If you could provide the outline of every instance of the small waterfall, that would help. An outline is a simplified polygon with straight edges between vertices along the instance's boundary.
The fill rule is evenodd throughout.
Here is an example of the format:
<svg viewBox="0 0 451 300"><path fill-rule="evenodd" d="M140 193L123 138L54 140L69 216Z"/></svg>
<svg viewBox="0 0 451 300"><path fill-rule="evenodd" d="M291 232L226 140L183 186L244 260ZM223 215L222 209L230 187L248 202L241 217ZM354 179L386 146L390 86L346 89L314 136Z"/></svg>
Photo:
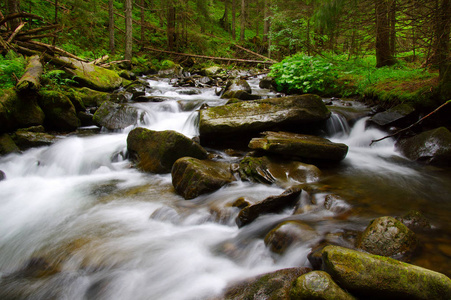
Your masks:
<svg viewBox="0 0 451 300"><path fill-rule="evenodd" d="M350 132L350 128L348 123L345 117L340 114L333 112L332 112L330 117L327 121L326 126L326 131L329 137L330 136L336 136L340 135L344 136L349 134Z"/></svg>

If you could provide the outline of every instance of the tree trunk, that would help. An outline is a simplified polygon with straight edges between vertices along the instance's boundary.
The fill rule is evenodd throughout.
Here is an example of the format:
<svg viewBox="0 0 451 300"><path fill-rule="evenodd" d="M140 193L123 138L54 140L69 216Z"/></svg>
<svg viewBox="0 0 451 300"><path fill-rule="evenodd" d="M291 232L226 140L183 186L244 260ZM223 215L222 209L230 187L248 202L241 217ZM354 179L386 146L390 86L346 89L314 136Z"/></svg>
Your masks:
<svg viewBox="0 0 451 300"><path fill-rule="evenodd" d="M126 0L125 3L125 27L126 31L125 38L125 57L124 55L125 60L131 60L132 56L132 46L133 42L132 29L132 0Z"/></svg>
<svg viewBox="0 0 451 300"><path fill-rule="evenodd" d="M388 16L388 0L375 0L376 22L376 67L380 67L394 65L395 61L390 50L390 36Z"/></svg>
<svg viewBox="0 0 451 300"><path fill-rule="evenodd" d="M19 0L7 0L8 13L10 14L19 13L20 11L20 9ZM21 19L19 18L16 18L12 19L8 22L12 31L20 25L21 21Z"/></svg>
<svg viewBox="0 0 451 300"><path fill-rule="evenodd" d="M451 21L449 16L451 15L451 0L442 0L438 14L439 15L436 19L437 23L435 27L436 29L436 39L437 37L436 50L437 61L439 64L439 77L440 83L439 87L441 96L445 101L451 99L451 60L449 52L450 35L451 27Z"/></svg>
<svg viewBox="0 0 451 300"><path fill-rule="evenodd" d="M223 16L220 20L220 23L223 29L227 32L231 31L230 30L230 26L229 24L228 13L229 15L228 8L229 0L224 0L224 3L225 7Z"/></svg>
<svg viewBox="0 0 451 300"><path fill-rule="evenodd" d="M109 50L111 54L114 54L115 52L114 30L114 11L113 0L109 0L108 5L109 3Z"/></svg>
<svg viewBox="0 0 451 300"><path fill-rule="evenodd" d="M145 27L144 25L145 21L144 12L145 4L145 0L141 0L140 2L141 10L141 21L140 19L141 23L140 27L141 33L141 45L145 44L144 43L145 37Z"/></svg>
<svg viewBox="0 0 451 300"><path fill-rule="evenodd" d="M236 40L236 0L231 0L232 2L232 22L231 26L232 36L233 40Z"/></svg>
<svg viewBox="0 0 451 300"><path fill-rule="evenodd" d="M390 49L391 55L395 56L396 44L396 15L397 5L396 0L391 0L389 13L390 31Z"/></svg>
<svg viewBox="0 0 451 300"><path fill-rule="evenodd" d="M167 32L168 50L170 51L174 50L175 38L175 23L176 11L174 6L174 2L171 0L168 1L167 14Z"/></svg>
<svg viewBox="0 0 451 300"><path fill-rule="evenodd" d="M245 21L246 23L245 16L245 12L246 2L245 0L241 0L241 7L240 24L240 41L244 41L245 35Z"/></svg>

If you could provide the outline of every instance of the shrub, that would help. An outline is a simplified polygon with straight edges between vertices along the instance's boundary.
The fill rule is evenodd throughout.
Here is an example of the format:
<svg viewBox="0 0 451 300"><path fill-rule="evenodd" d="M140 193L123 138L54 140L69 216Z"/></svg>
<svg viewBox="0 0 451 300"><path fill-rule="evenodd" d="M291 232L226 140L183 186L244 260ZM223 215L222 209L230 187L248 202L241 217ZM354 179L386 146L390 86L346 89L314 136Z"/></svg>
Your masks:
<svg viewBox="0 0 451 300"><path fill-rule="evenodd" d="M16 55L14 52L10 52L4 57L0 54L0 86L3 88L10 88L15 86L16 82L13 76L19 78L23 75L25 68L26 64L26 60L21 56Z"/></svg>

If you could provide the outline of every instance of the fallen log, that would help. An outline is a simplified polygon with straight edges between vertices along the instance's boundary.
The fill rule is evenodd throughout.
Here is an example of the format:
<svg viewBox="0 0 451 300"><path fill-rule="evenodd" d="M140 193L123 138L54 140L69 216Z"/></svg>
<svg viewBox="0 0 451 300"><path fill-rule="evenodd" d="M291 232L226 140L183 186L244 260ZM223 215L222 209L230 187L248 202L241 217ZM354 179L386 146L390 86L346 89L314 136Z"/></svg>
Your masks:
<svg viewBox="0 0 451 300"><path fill-rule="evenodd" d="M49 25L24 31L18 34L18 36L29 35L33 35L37 33L42 31L46 31L60 27L61 26L56 24L54 25Z"/></svg>
<svg viewBox="0 0 451 300"><path fill-rule="evenodd" d="M25 23L21 23L14 31L9 38L8 37L7 43L10 43L21 30L26 24L26 21Z"/></svg>
<svg viewBox="0 0 451 300"><path fill-rule="evenodd" d="M16 85L16 91L21 92L31 90L38 90L40 86L40 82L41 76L43 72L43 68L42 64L38 55L32 55L29 59L27 66L23 75L20 79Z"/></svg>
<svg viewBox="0 0 451 300"><path fill-rule="evenodd" d="M213 60L227 61L232 62L254 63L268 64L272 64L275 62L269 61L262 61L254 60L240 59L230 58L216 57L201 55L192 54L180 53L171 51L155 49L156 48L143 47L143 49L158 52L176 55L183 56L194 57Z"/></svg>
<svg viewBox="0 0 451 300"><path fill-rule="evenodd" d="M80 61L87 62L87 60L83 59L60 48L55 46L35 41L30 40L26 42L20 42L24 45L20 45L25 47L30 48L33 50L43 51L49 51L53 53L57 54L61 56L65 56L73 58Z"/></svg>
<svg viewBox="0 0 451 300"><path fill-rule="evenodd" d="M0 36L0 46L4 49L5 49L6 52L10 50L11 48L11 46L3 39L1 35Z"/></svg>
<svg viewBox="0 0 451 300"><path fill-rule="evenodd" d="M90 62L89 63L89 64L93 64L98 65L103 63L109 59L109 55L105 55L101 57L94 60Z"/></svg>
<svg viewBox="0 0 451 300"><path fill-rule="evenodd" d="M47 53L34 50L21 46L16 43L14 46L16 50L20 53L28 56L37 55L41 56L46 62L50 63L63 68L75 69L76 67L71 63L61 59L59 57L50 55Z"/></svg>
<svg viewBox="0 0 451 300"><path fill-rule="evenodd" d="M17 18L29 18L34 19L43 20L43 18L37 15L32 14L28 13L13 13L15 14L10 14L5 16L1 21L0 19L0 27L10 20Z"/></svg>
<svg viewBox="0 0 451 300"><path fill-rule="evenodd" d="M50 37L56 37L56 34L52 33L48 33L50 34L31 35L20 35L16 37L16 40L25 41L31 40L34 39L40 39Z"/></svg>
<svg viewBox="0 0 451 300"><path fill-rule="evenodd" d="M254 55L261 58L269 61L273 63L277 63L277 61L271 59L265 56L258 53L254 52L239 45L235 44L232 44L236 47L244 51Z"/></svg>

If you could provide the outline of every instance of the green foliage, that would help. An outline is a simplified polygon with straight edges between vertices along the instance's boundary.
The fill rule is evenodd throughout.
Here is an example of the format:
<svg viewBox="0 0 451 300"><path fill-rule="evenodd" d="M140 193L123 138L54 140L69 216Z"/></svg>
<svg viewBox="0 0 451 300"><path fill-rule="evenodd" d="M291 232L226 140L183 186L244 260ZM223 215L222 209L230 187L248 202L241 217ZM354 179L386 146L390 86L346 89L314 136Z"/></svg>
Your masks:
<svg viewBox="0 0 451 300"><path fill-rule="evenodd" d="M56 69L57 70L52 70L47 72L42 75L42 80L49 82L51 84L52 88L55 88L59 86L64 86L68 85L77 84L77 83L74 79L75 76L68 76L66 72L65 71Z"/></svg>
<svg viewBox="0 0 451 300"><path fill-rule="evenodd" d="M19 78L23 75L25 68L26 64L26 60L22 56L18 56L14 54L14 52L9 51L4 58L1 54L0 57L0 86L3 88L10 88L14 86L16 82L13 76Z"/></svg>
<svg viewBox="0 0 451 300"><path fill-rule="evenodd" d="M286 58L279 63L275 64L271 67L271 71L269 75L275 78L278 89L282 91L306 93L316 93L324 95L332 93L336 87L336 81L338 74L334 68L332 63L328 62L323 59L300 54L297 54Z"/></svg>

